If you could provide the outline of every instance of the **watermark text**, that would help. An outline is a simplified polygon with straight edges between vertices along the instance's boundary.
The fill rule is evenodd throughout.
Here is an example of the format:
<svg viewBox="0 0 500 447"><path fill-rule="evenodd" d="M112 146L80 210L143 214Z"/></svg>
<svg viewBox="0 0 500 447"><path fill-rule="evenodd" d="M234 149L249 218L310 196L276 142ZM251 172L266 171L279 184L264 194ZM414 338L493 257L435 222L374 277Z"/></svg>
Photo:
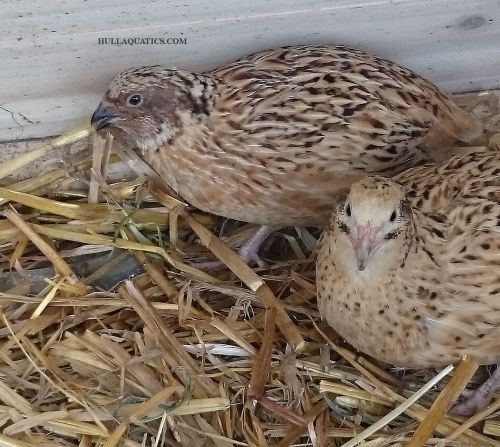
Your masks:
<svg viewBox="0 0 500 447"><path fill-rule="evenodd" d="M98 37L98 44L101 45L133 46L138 45L187 45L187 37Z"/></svg>

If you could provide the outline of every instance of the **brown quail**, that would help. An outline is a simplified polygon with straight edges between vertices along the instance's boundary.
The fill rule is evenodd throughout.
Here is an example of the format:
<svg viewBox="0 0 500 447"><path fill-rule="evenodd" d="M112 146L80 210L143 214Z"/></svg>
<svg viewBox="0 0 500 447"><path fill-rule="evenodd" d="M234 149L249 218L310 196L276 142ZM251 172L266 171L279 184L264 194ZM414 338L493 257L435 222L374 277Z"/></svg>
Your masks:
<svg viewBox="0 0 500 447"><path fill-rule="evenodd" d="M482 132L478 120L465 113L434 85L413 72L394 63L359 50L338 46L294 46L259 52L209 72L197 73L160 66L139 67L124 71L113 80L91 120L98 130L106 128L129 146L141 148L144 158L185 201L203 210L237 220L265 225L321 225L327 222L332 202L340 191L367 172L392 175L425 160L448 158L448 146L456 139L471 140ZM257 244L247 246L247 259L253 256ZM260 240L270 232L265 229L260 231Z"/></svg>
<svg viewBox="0 0 500 447"><path fill-rule="evenodd" d="M500 363L500 153L474 153L466 156L456 156L438 166L431 164L410 169L389 180L379 176L366 178L353 184L348 193L338 204L320 243L317 262L318 305L322 316L338 333L357 349L385 362L409 368L437 367L458 361L465 354L473 355L483 364ZM470 413L486 404L498 385L499 371L468 401L455 409L462 413Z"/></svg>

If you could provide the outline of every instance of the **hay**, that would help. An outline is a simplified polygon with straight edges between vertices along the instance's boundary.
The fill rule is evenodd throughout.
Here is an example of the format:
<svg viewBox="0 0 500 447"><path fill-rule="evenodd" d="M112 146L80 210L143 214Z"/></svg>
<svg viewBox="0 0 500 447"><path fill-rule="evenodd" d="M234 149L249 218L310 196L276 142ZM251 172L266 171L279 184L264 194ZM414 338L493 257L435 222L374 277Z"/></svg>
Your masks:
<svg viewBox="0 0 500 447"><path fill-rule="evenodd" d="M105 141L94 136L94 152L66 166L24 181L7 181L14 171L62 146L92 135L91 128L84 127L1 165L0 175L9 185L0 188L0 261L3 272L0 282L0 427L0 446L180 446L337 446L438 445L469 445L500 446L499 399L467 421L445 415L450 404L478 365L468 358L449 375L451 369L404 372L376 363L354 352L320 321L315 302L313 247L318 233L296 228L277 236L268 251L268 269L249 269L233 251L256 229L251 225L234 225L193 210L175 196L134 151L118 147L109 136ZM478 111L486 125L485 137L460 151L499 149L497 98L490 95L467 95L456 99L462 106ZM197 270L192 263L217 257L229 268L215 275ZM108 171L121 164L138 178L112 183L108 178ZM82 191L79 180L86 176L88 187Z"/></svg>

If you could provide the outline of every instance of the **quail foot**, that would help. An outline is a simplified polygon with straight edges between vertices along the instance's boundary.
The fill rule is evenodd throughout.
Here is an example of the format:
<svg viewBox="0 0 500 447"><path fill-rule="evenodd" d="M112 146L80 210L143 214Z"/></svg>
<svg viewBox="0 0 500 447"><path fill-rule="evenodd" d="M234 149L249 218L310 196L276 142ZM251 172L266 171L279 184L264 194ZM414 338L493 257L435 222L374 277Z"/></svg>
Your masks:
<svg viewBox="0 0 500 447"><path fill-rule="evenodd" d="M266 264L264 260L261 259L258 252L261 245L273 232L280 228L277 226L261 225L257 230L254 235L249 238L242 246L239 251L240 257L249 265L252 261L257 264L259 268L266 268ZM200 269L213 271L224 267L224 263L217 261L209 261L205 262L196 263L195 266Z"/></svg>
<svg viewBox="0 0 500 447"><path fill-rule="evenodd" d="M390 180L377 176L366 178L353 184L345 197L339 202L319 245L317 264L318 305L322 317L355 348L385 362L408 368L438 367L459 361L464 354L472 355L483 364L499 363L500 357L500 152L488 152L454 157L439 165L427 165L409 169ZM500 372L495 372L488 382L455 408L455 412L469 414L485 406L499 384Z"/></svg>
<svg viewBox="0 0 500 447"><path fill-rule="evenodd" d="M200 73L161 66L146 66L125 70L112 81L92 119L97 130L107 129L126 144L141 149L144 160L186 201L202 210L225 217L262 225L303 226L325 225L333 202L340 191L368 173L391 175L427 160L448 158L450 144L457 139L470 140L482 133L479 121L463 111L433 84L408 69L389 61L352 48L325 45L284 47L256 53L214 70ZM253 259L259 244L251 244L252 253L247 251L246 258Z"/></svg>

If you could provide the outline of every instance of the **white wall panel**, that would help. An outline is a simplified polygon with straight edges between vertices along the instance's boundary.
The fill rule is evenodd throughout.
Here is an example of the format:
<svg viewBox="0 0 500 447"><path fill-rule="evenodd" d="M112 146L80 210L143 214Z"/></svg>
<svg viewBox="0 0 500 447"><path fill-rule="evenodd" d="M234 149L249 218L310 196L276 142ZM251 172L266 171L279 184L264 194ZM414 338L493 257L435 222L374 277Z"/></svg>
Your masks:
<svg viewBox="0 0 500 447"><path fill-rule="evenodd" d="M344 0L272 0L183 0L141 2L136 0L106 0L0 1L0 141L22 139L58 134L89 117L110 79L123 68L144 64L161 63L196 70L207 69L254 51L280 45L306 43L340 43L365 48L416 70L449 91L467 91L500 87L500 0L380 0L376 1ZM98 44L98 37L186 37L187 45L114 46Z"/></svg>

